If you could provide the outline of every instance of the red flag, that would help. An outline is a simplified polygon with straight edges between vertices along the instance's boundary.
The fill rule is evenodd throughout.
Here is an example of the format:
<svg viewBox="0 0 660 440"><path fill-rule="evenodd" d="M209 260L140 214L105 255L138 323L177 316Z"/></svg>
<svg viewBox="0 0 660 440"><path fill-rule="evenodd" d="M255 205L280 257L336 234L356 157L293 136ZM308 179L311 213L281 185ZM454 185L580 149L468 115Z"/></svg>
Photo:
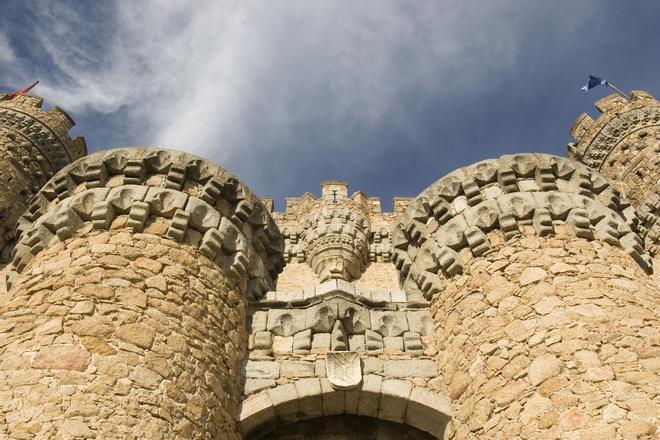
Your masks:
<svg viewBox="0 0 660 440"><path fill-rule="evenodd" d="M33 88L40 82L36 80L36 82L29 86L9 93L6 95L6 99L9 100L13 99L17 96L22 95L28 92Z"/></svg>

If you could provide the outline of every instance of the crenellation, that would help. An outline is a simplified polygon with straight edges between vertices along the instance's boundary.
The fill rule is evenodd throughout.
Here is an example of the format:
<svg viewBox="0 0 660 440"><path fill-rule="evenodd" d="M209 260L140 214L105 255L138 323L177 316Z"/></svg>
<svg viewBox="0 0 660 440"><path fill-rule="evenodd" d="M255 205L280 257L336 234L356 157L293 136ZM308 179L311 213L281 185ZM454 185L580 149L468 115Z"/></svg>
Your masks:
<svg viewBox="0 0 660 440"><path fill-rule="evenodd" d="M3 159L0 168L0 264L4 266L7 262L15 241L16 233L15 229L19 218L29 205L29 200L59 170L73 161L86 154L86 146L83 138L71 139L67 133L75 124L68 114L58 107L45 111L41 109L43 101L39 96L22 95L10 100L0 100L0 152Z"/></svg>

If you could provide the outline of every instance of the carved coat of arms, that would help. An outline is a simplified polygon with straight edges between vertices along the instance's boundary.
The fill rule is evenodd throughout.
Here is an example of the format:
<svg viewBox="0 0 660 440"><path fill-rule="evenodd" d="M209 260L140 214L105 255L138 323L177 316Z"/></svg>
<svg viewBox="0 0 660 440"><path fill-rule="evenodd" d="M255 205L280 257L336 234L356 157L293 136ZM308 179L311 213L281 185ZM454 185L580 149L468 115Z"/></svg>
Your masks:
<svg viewBox="0 0 660 440"><path fill-rule="evenodd" d="M354 388L358 386L362 379L361 361L357 352L345 351L327 352L326 367L327 378L333 388L340 390L346 390Z"/></svg>

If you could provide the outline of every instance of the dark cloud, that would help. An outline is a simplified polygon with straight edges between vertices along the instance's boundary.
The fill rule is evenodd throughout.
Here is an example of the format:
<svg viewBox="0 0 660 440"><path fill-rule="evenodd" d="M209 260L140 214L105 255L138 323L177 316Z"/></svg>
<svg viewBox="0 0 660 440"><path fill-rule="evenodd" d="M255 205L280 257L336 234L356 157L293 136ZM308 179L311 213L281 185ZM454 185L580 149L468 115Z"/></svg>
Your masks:
<svg viewBox="0 0 660 440"><path fill-rule="evenodd" d="M605 1L373 2L192 2L8 2L0 19L0 87L11 88L41 78L39 93L71 112L92 151L120 145L161 144L207 156L235 172L259 194L274 196L280 208L285 196L317 191L323 178L347 179L353 189L380 196L387 208L393 195L414 196L433 181L462 165L512 152L539 151L564 155L571 122L583 111L592 112L592 102L609 92L602 87L585 96L579 90L589 73L600 74L625 89L643 89L659 96L660 32L657 27L660 3L651 0L623 2Z"/></svg>

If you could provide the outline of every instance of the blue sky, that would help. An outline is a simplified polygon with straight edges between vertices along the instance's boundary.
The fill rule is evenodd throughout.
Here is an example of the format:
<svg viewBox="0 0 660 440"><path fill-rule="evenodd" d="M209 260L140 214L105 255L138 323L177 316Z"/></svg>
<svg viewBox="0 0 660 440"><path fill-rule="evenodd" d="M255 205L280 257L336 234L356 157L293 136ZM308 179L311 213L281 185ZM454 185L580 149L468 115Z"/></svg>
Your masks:
<svg viewBox="0 0 660 440"><path fill-rule="evenodd" d="M641 89L660 97L660 1L508 1L502 0L464 1L273 1L109 2L4 0L0 20L0 87L6 91L40 80L33 92L68 111L77 123L72 133L85 136L90 152L126 145L159 145L190 152L212 159L235 173L260 196L274 196L279 209L285 197L319 192L321 179L348 179L351 189L381 197L387 209L393 196L413 196L453 169L500 154L534 151L564 155L572 122L582 111L595 115L592 102L610 92L602 86L585 95L579 90L590 72L605 77L624 90Z"/></svg>

